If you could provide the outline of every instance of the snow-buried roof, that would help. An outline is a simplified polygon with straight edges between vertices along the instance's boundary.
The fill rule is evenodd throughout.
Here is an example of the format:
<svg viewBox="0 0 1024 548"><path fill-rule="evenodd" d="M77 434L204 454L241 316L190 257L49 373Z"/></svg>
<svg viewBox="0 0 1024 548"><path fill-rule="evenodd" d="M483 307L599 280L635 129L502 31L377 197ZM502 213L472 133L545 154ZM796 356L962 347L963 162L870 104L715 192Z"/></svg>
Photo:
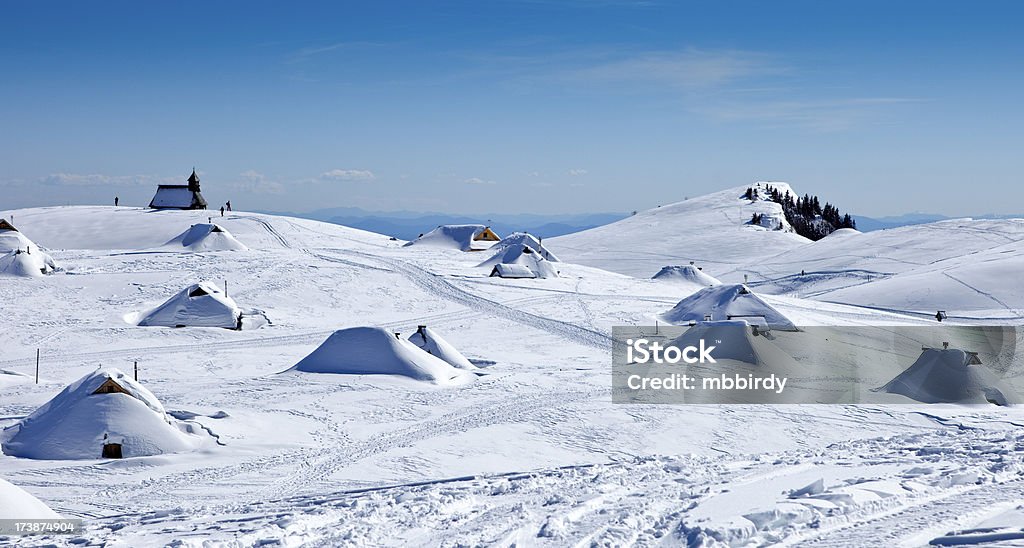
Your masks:
<svg viewBox="0 0 1024 548"><path fill-rule="evenodd" d="M405 246L426 246L456 249L463 251L486 249L492 245L492 241L482 241L478 239L488 233L489 229L485 225L473 224L460 224L456 225L442 225L405 244Z"/></svg>
<svg viewBox="0 0 1024 548"><path fill-rule="evenodd" d="M682 282L704 287L719 285L722 283L719 280L703 272L699 269L692 265L683 265L681 266L666 266L653 276L652 279L665 282Z"/></svg>
<svg viewBox="0 0 1024 548"><path fill-rule="evenodd" d="M10 483L0 477L0 519L60 519L59 515L37 498L17 486Z"/></svg>
<svg viewBox="0 0 1024 548"><path fill-rule="evenodd" d="M796 331L796 326L785 316L751 291L744 284L725 284L705 288L683 299L673 308L660 316L667 322L680 325L693 321L700 322L708 319L715 321L739 319L744 320L750 324L777 330Z"/></svg>
<svg viewBox="0 0 1024 548"><path fill-rule="evenodd" d="M57 266L54 260L47 254L35 248L31 253L21 250L10 251L0 256L0 276L35 277L39 277L53 272Z"/></svg>
<svg viewBox="0 0 1024 548"><path fill-rule="evenodd" d="M187 451L193 449L200 440L176 427L178 423L169 418L157 398L143 386L116 368L102 368L77 380L24 419L4 430L2 447L5 454L33 459L100 459L105 443L121 444L122 457L135 457Z"/></svg>
<svg viewBox="0 0 1024 548"><path fill-rule="evenodd" d="M993 403L999 405L1008 405L1021 402L1019 397L990 370L982 364L975 353L957 349L939 349L931 348L924 350L915 363L878 390L884 392L903 395L917 401L928 403Z"/></svg>
<svg viewBox="0 0 1024 548"><path fill-rule="evenodd" d="M510 260L496 260L494 259L505 257L513 258L523 251L523 247L528 247L545 259L552 262L560 262L559 258L545 248L540 240L531 234L524 232L516 232L507 236L492 246L489 250L497 252L492 257L483 263L482 266L487 264L510 263L515 262Z"/></svg>
<svg viewBox="0 0 1024 548"><path fill-rule="evenodd" d="M140 326L189 327L215 327L237 329L239 325L241 310L232 298L226 296L215 284L208 282L200 282L184 289L159 306L142 314L136 323Z"/></svg>
<svg viewBox="0 0 1024 548"><path fill-rule="evenodd" d="M163 247L178 250L199 252L206 251L244 251L249 249L240 242L228 231L220 225L213 223L200 223L193 225L187 230L166 243Z"/></svg>
<svg viewBox="0 0 1024 548"><path fill-rule="evenodd" d="M468 382L475 378L474 374L454 367L440 358L427 353L411 342L400 339L394 334L382 328L374 327L356 327L336 331L316 349L289 370L313 373L327 373L357 375L394 375L437 384L460 384Z"/></svg>
<svg viewBox="0 0 1024 548"><path fill-rule="evenodd" d="M478 369L465 356L432 329L426 326L419 326L418 330L409 337L409 341L429 354L438 358L459 369L470 370Z"/></svg>

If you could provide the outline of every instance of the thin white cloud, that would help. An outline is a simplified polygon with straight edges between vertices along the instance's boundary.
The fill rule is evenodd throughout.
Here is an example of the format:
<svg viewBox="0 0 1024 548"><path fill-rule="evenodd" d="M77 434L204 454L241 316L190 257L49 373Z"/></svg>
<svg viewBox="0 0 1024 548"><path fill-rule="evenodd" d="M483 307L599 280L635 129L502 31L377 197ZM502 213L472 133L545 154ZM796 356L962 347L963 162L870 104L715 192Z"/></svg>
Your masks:
<svg viewBox="0 0 1024 548"><path fill-rule="evenodd" d="M465 184L478 185L494 185L498 183L493 180L487 180L476 177L472 177L464 180Z"/></svg>
<svg viewBox="0 0 1024 548"><path fill-rule="evenodd" d="M185 178L158 177L151 175L133 175L121 176L101 174L83 174L60 172L50 174L37 180L41 184L59 186L135 186L184 182Z"/></svg>
<svg viewBox="0 0 1024 548"><path fill-rule="evenodd" d="M321 174L319 178L324 179L348 181L368 181L373 180L377 177L371 170L345 169L333 169Z"/></svg>
<svg viewBox="0 0 1024 548"><path fill-rule="evenodd" d="M284 185L276 181L270 180L264 175L254 170L248 170L239 174L240 179L231 183L230 186L233 189L260 194L282 194L285 190Z"/></svg>
<svg viewBox="0 0 1024 548"><path fill-rule="evenodd" d="M570 169L568 172L569 175L574 177L583 176L587 174L589 172L585 169Z"/></svg>
<svg viewBox="0 0 1024 548"><path fill-rule="evenodd" d="M646 83L687 89L708 88L716 87L755 77L782 73L789 70L772 56L764 53L738 50L706 50L690 48L682 51L663 51L643 52L628 57L607 61L573 71L569 75L578 79L625 83L633 85Z"/></svg>

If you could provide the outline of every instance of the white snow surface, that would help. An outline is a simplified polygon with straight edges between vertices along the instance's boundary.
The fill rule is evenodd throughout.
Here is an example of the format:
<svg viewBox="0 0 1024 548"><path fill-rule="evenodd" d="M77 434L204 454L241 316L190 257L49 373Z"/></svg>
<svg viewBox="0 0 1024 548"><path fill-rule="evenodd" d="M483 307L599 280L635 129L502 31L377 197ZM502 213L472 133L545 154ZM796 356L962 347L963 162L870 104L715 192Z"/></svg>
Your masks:
<svg viewBox="0 0 1024 548"><path fill-rule="evenodd" d="M467 370L477 370L476 366L472 364L469 360L450 343L443 338L433 329L428 326L424 326L412 334L408 339L412 343L433 356L439 358L455 368Z"/></svg>
<svg viewBox="0 0 1024 548"><path fill-rule="evenodd" d="M139 457L187 451L195 448L203 440L198 436L186 433L188 429L167 416L162 405L150 391L115 368L101 368L77 380L22 420L4 429L2 433L3 454L32 459L62 460L69 459L100 459L104 443L121 443L124 457ZM107 379L111 379L129 393L94 393Z"/></svg>
<svg viewBox="0 0 1024 548"><path fill-rule="evenodd" d="M1 386L0 427L14 426L71 382L105 364L128 370L137 360L143 382L167 407L171 420L188 421L203 442L193 450L102 462L91 445L88 460L55 460L0 456L0 473L66 517L84 517L87 530L75 537L10 537L0 543L115 546L290 545L724 545L920 546L945 535L984 528L988 520L1012 519L1024 500L1022 406L932 404L794 405L613 405L608 347L612 325L648 325L690 293L688 289L648 279L664 265L698 261L707 273L734 284L745 274L766 303L797 325L934 325L928 309L940 298L952 323L1019 322L1016 243L1024 237L1018 221L954 221L910 229L901 238L875 232L812 243L792 234L744 225L754 209L772 206L738 199L747 186L639 214L571 249L543 241L560 259L561 277L541 281L488 278L478 255L437 247L403 246L385 236L308 220L233 211L217 221L251 249L245 253L124 253L159 247L191 224L210 222L208 212L151 210L98 206L37 208L14 211L18 223L64 267L46 278L0 280L0 369L20 373ZM426 323L476 364L489 361L472 383L442 386L389 375L279 374L312 352L338 328L370 325L409 334ZM232 298L261 305L275 322L262 329L138 329L124 324L123 314L160 302L197 279L230 280ZM950 280L944 294L868 292L873 283L895 282L907 274L926 284ZM600 258L637 278L594 268ZM888 369L877 373L879 387L902 372ZM1022 371L1014 368L1001 379L1016 386ZM41 349L39 385L32 382L37 349ZM821 480L808 496L790 497ZM839 300L838 291L865 291Z"/></svg>
<svg viewBox="0 0 1024 548"><path fill-rule="evenodd" d="M41 501L24 490L0 477L0 519L57 519L61 517Z"/></svg>
<svg viewBox="0 0 1024 548"><path fill-rule="evenodd" d="M547 245L564 261L602 268L647 279L665 265L697 261L710 274L718 277L739 267L758 263L762 259L788 252L808 244L810 240L798 235L786 224L782 231L748 224L755 212L774 219L783 218L781 206L764 198L752 201L742 197L749 185L744 185L644 211L610 224L546 240ZM787 183L762 181L762 189L772 186L795 194Z"/></svg>
<svg viewBox="0 0 1024 548"><path fill-rule="evenodd" d="M701 287L706 287L722 284L719 280L705 273L692 265L678 265L674 266L665 266L651 278L660 282L666 282L690 285L695 289Z"/></svg>
<svg viewBox="0 0 1024 548"><path fill-rule="evenodd" d="M197 223L176 237L164 244L163 248L171 250L200 252L209 251L244 251L249 249L240 242L228 231L216 223Z"/></svg>
<svg viewBox="0 0 1024 548"><path fill-rule="evenodd" d="M351 375L394 375L444 385L462 384L474 380L474 375L455 368L440 356L432 355L409 341L401 339L396 334L379 327L356 327L339 330L332 334L315 350L289 370L310 373L327 373Z"/></svg>
<svg viewBox="0 0 1024 548"><path fill-rule="evenodd" d="M201 282L191 285L180 291L162 304L138 316L134 323L139 326L150 327L154 326L175 327L214 327L236 329L242 312L233 299L226 295L213 282ZM134 315L129 315L129 320L133 319Z"/></svg>

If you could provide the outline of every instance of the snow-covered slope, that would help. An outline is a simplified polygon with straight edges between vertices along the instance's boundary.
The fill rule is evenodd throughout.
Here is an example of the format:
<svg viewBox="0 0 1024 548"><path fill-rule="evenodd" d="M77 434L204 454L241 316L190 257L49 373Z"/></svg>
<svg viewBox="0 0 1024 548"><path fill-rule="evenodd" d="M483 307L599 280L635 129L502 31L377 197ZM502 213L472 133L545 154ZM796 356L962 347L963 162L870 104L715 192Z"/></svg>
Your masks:
<svg viewBox="0 0 1024 548"><path fill-rule="evenodd" d="M795 249L811 241L785 229L779 230L748 224L755 212L784 223L781 205L762 199L752 201L742 197L749 184L647 210L611 224L546 240L546 245L565 261L598 267L648 279L666 264L683 264L696 260L710 275L717 276L745 265L757 264L760 259ZM770 186L795 194L786 182L761 183L763 189Z"/></svg>
<svg viewBox="0 0 1024 548"><path fill-rule="evenodd" d="M440 247L408 246L380 235L313 221L237 212L215 219L251 249L243 253L149 253L193 224L209 222L207 212L98 207L57 207L15 211L18 226L53 253L64 269L40 279L5 278L0 283L0 369L19 373L0 396L0 427L12 427L99 364L130 370L137 361L141 382L157 395L174 421L188 421L205 443L193 450L122 461L51 461L0 455L4 478L32 478L21 485L66 517L85 517L87 530L74 538L47 537L2 542L147 546L171 544L423 544L686 544L689 540L735 534L738 542L779 542L807 535L842 538L844 519L870 520L908 535L946 535L926 513L980 507L978 501L1022 499L1018 490L1021 409L936 404L799 406L633 405L613 403L609 353L612 326L649 324L690 294L690 289L647 279L665 264L687 264L687 257L659 258L638 279L571 262L551 240L542 242L560 257L560 277L543 280L492 279L477 264L487 256ZM426 323L481 370L447 369L475 377L476 381L447 387L381 375L281 373L310 355L337 330L368 324L405 337ZM261 306L274 323L258 330L137 328L124 324L124 314L157 304L200 279L229 282L232 299ZM797 325L936 324L926 317L783 295L761 295L762 300ZM799 238L742 224L751 216L736 211L736 234L793 251ZM915 492L895 491L878 504L857 481L905 482L912 475L923 487ZM787 494L823 478L820 496L792 504ZM905 368L880 365L872 370L872 387L882 386ZM914 515L909 524L892 524L884 513L897 508ZM1013 279L980 288L991 292L1007 290ZM950 310L949 323L973 321ZM732 241L736 261L748 250ZM39 349L40 384L32 383ZM697 261L715 276L715 262ZM1021 375L1013 369L1005 380L1014 384ZM892 544L881 532L875 546Z"/></svg>
<svg viewBox="0 0 1024 548"><path fill-rule="evenodd" d="M35 497L0 477L0 519L19 519L23 520L38 519L57 519L61 517Z"/></svg>

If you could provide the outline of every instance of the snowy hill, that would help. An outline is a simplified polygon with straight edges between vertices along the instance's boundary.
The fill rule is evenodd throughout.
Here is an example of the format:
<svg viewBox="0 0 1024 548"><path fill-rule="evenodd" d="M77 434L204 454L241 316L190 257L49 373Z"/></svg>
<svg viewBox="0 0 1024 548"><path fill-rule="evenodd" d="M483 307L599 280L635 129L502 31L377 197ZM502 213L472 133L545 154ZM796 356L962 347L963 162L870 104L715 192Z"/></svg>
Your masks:
<svg viewBox="0 0 1024 548"><path fill-rule="evenodd" d="M598 267L638 277L649 278L666 265L683 264L694 261L710 275L717 277L742 265L756 264L761 258L772 256L808 244L809 240L789 231L780 205L767 200L766 196L754 201L742 198L749 184L643 211L622 220L592 229L546 240L545 244L565 261ZM761 183L763 189L771 186L795 194L787 183ZM753 226L748 223L755 213L762 216L762 225ZM783 230L776 230L781 222Z"/></svg>
<svg viewBox="0 0 1024 548"><path fill-rule="evenodd" d="M426 245L406 246L385 236L315 221L238 212L214 219L250 251L153 251L193 224L209 223L210 212L101 207L50 207L5 212L63 267L49 276L0 280L4 317L0 338L2 385L0 428L12 427L101 364L130 372L137 361L140 380L175 421L187 421L207 441L200 449L127 458L53 461L0 454L3 475L24 489L62 515L87 519L81 538L18 539L12 542L130 545L212 544L529 544L536 545L688 543L725 537L752 544L817 535L842 537L844 518L886 523L888 511L963 510L984 501L1024 499L1019 482L1022 409L937 404L800 406L626 405L612 403L609 352L611 327L650 325L698 288L648 279L662 267L694 260L708 275L741 278L744 271L766 273L750 283L765 304L796 325L934 325L934 319L915 314L813 300L753 283L792 272L781 252L804 253L808 273L873 259L860 247L844 259L822 251L833 237L812 244L793 234L745 224L756 208L770 214L773 204L739 200L740 188L631 216L617 229L577 234L579 247L543 242L559 258L557 279L491 279L479 265L488 255ZM407 338L424 324L475 365L472 383L438 384L389 375L281 373L309 356L337 330L367 325L386 330L388 343L433 357L391 335ZM125 323L125 315L148 309L201 280L230 287L231 299L261 308L273 322L257 330L141 328ZM946 248L935 268L981 257L998 266L1015 239L964 228L962 250ZM880 365L871 371L875 388L897 377L918 354L894 365ZM935 538L953 529L931 530L933 521L914 518L905 533ZM643 275L636 278L577 263L589 257ZM992 294L1014 290L1012 280L979 281L977 287ZM879 256L896 266L910 254L895 242ZM787 495L821 479L821 489L796 501ZM878 237L864 234L833 239L839 246ZM363 366L368 342L356 339L354 355ZM950 309L950 323L973 321ZM33 382L37 349L40 354L40 383ZM895 486L915 477L915 490Z"/></svg>

